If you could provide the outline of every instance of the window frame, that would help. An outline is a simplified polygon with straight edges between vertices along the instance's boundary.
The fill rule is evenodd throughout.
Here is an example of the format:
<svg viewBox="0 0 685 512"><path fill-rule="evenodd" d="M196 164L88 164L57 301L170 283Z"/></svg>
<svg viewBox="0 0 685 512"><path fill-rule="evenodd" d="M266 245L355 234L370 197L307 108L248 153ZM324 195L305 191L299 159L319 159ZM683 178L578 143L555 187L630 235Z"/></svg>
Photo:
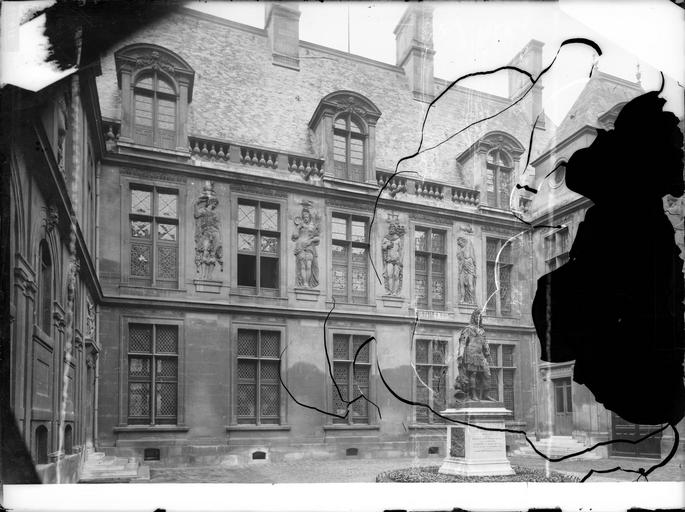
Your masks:
<svg viewBox="0 0 685 512"><path fill-rule="evenodd" d="M356 304L367 305L371 303L371 283L369 277L369 258L371 247L371 241L370 218L366 215L355 212L336 210L330 212L330 236L329 255L331 263L330 268L330 280L331 298L338 302L349 304ZM340 265L333 256L333 247L336 245L346 247L347 255L345 266L347 271L346 296L343 301L341 295L336 295L334 286L335 278L335 268L336 264ZM353 255L353 248L364 248L366 251L366 256L364 264L364 268L366 272L366 288L364 297L356 296L356 301L353 289L353 272L355 268L361 268L360 264L354 262ZM346 223L346 240L334 238L333 226L334 218L345 219ZM352 223L355 222L364 222L365 242L355 241L352 232Z"/></svg>
<svg viewBox="0 0 685 512"><path fill-rule="evenodd" d="M122 251L126 253L122 258L122 276L129 285L152 288L178 290L183 280L184 252L181 220L184 216L185 192L179 183L142 180L125 180L123 185L124 199L123 211L125 231L123 238L128 244L122 244ZM131 266L131 258L132 244L137 242L131 231L131 224L134 220L150 223L150 233L149 244L143 240L137 243L150 246L151 256L149 277L137 276L133 274ZM158 276L158 247L176 247L176 279L165 279ZM177 195L176 218L157 215L157 205L159 193ZM132 212L133 190L149 191L151 195L149 215ZM158 224L176 225L176 239L174 244L158 240Z"/></svg>
<svg viewBox="0 0 685 512"><path fill-rule="evenodd" d="M446 226L442 227L437 227L426 224L417 225L413 227L412 239L413 277L413 290L415 302L418 309L425 309L419 307L420 305L418 295L416 291L416 281L418 276L425 276L426 282L426 295L425 310L446 311L448 300L448 278L447 274L448 256L450 244L449 230ZM436 308L434 302L432 285L432 281L434 272L433 267L433 258L437 258L442 259L444 272L442 273L443 283L443 302L441 308ZM442 253L433 252L432 241L432 236L434 232L443 234L444 245ZM426 245L428 250L417 250L416 245L416 231L427 232L427 240L430 246ZM427 268L425 272L421 272L417 271L417 255L426 257L427 264Z"/></svg>
<svg viewBox="0 0 685 512"><path fill-rule="evenodd" d="M449 388L448 384L452 381L449 362L451 359L451 339L442 336L424 333L422 334L416 334L412 346L412 353L411 355L416 371L412 376L413 384L412 389L415 402L420 402L419 395L419 388L420 384L418 375L420 366L428 367L428 380L427 384L432 387L435 368L441 367L445 370L443 374L444 378L445 408L449 401ZM416 424L427 425L443 424L446 421L436 416L430 412L430 410L417 406L413 406L413 419ZM417 362L418 346L419 342L428 342L428 350L426 354L427 359L425 363L421 363ZM439 364L434 363L434 343L444 344L444 355L443 362ZM430 390L425 390L428 394L428 404L436 411L434 396L430 396ZM426 416L423 418L419 418L421 410L425 410Z"/></svg>
<svg viewBox="0 0 685 512"><path fill-rule="evenodd" d="M50 244L47 239L42 239L39 244L38 257L38 300L35 302L39 305L35 310L36 315L35 323L42 331L46 336L51 337L52 331L55 290L55 266ZM46 255L49 260L48 264L44 260Z"/></svg>
<svg viewBox="0 0 685 512"><path fill-rule="evenodd" d="M278 423L240 423L238 415L238 387L239 383L238 372L238 330L274 331L280 333L280 353L282 353L280 366L281 378L287 387L288 384L288 365L287 356L288 352L283 350L287 342L287 331L285 323L256 323L237 321L232 323L230 330L229 355L230 359L229 366L231 372L229 380L228 406L230 427L236 427L240 429L257 429L261 428L274 429L281 427L287 427L287 405L288 395L279 383L279 414ZM255 408L255 417L258 421L260 417L259 411ZM260 404L258 400L256 408Z"/></svg>
<svg viewBox="0 0 685 512"><path fill-rule="evenodd" d="M354 358L353 348L355 335L363 339L362 343L371 337L376 337L375 333L367 329L360 329L338 328L334 326L326 328L326 339L332 372L335 368L334 343L334 335L348 336L351 359L343 360L336 360L348 364L348 400L352 399L353 377L351 370ZM342 419L326 416L326 425L335 428L366 428L375 426L378 422L377 411L371 403L367 403L367 417L365 422L354 422L352 412L354 403L347 418ZM375 403L377 394L376 385L377 381L375 367L377 354L375 348L376 343L372 342L367 345L369 356L369 363L356 363L368 367L368 391L366 395L369 400ZM326 366L325 375L325 395L328 405L326 410L337 414L338 411L334 409L335 405L335 398L334 393L338 391L334 389L333 380Z"/></svg>
<svg viewBox="0 0 685 512"><path fill-rule="evenodd" d="M502 147L495 147L485 153L485 171L486 175L485 180L486 185L485 192L488 206L505 210L510 210L510 202L511 191L513 187L513 182L512 178L514 174L515 166L515 161L512 155ZM503 153L510 163L510 166L503 165L489 162L488 159L491 153ZM488 174L491 170L493 177L494 201L491 201L490 192L488 189ZM504 186L502 182L505 174L509 188L506 192L506 204L501 204L504 196L502 187Z"/></svg>
<svg viewBox="0 0 685 512"><path fill-rule="evenodd" d="M169 75L157 69L153 69L148 68L136 74L132 83L132 97L131 114L132 136L134 143L139 145L163 149L175 149L177 145L178 134L179 130L179 87L175 80ZM151 131L152 129L152 145L141 141L137 133L138 126L136 116L137 111L136 102L138 95L151 98L152 108L151 114L152 118ZM163 145L159 135L159 99L173 100L174 106L174 123L172 141L171 147ZM164 91L160 91L158 85L161 76L163 81L170 83L173 93L169 93ZM152 88L150 89L137 85L147 77L152 77Z"/></svg>
<svg viewBox="0 0 685 512"><path fill-rule="evenodd" d="M571 235L568 225L560 228L552 230L544 236L543 243L544 243L545 265L546 272L550 272L562 266L569 261L570 257Z"/></svg>
<svg viewBox="0 0 685 512"><path fill-rule="evenodd" d="M490 349L490 356L488 359L491 373L490 390L491 396L504 403L506 408L505 394L506 390L504 384L504 372L512 372L511 389L510 387L512 407L509 409L514 417L516 414L516 403L517 401L516 386L517 370L520 368L516 365L518 348L518 344L499 340L488 342ZM504 365L504 347L510 348L512 352L511 357L511 365ZM493 396L492 381L495 377L497 381L497 395Z"/></svg>
<svg viewBox="0 0 685 512"><path fill-rule="evenodd" d="M167 428L172 426L181 427L185 426L185 327L183 319L155 316L122 316L120 327L121 331L120 342L120 361L119 380L120 384L119 395L119 427L129 427ZM178 330L177 351L177 400L176 423L151 424L129 423L129 350L129 324L137 324L167 326L176 326ZM150 403L151 407L150 414L151 421L154 417L154 397L151 391ZM155 369L151 363L151 375ZM154 342L154 326L153 328L153 344Z"/></svg>
<svg viewBox="0 0 685 512"><path fill-rule="evenodd" d="M364 182L367 173L368 131L363 119L349 111L344 111L335 116L333 120L333 154L334 174L336 178L356 182ZM354 169L352 161L352 139L361 141L362 155L362 162L359 169ZM335 141L336 136L344 138L345 146L345 161L336 160ZM344 119L346 125L344 129L336 126L337 120ZM338 175L338 164L344 165L344 176ZM354 132L351 125L354 123L359 129L359 132ZM355 176L355 174L360 174L360 176Z"/></svg>
<svg viewBox="0 0 685 512"><path fill-rule="evenodd" d="M492 315L500 317L513 316L514 312L512 297L512 293L514 280L514 272L515 266L513 254L513 246L509 243L510 262L504 262L500 258L500 272L503 267L508 267L509 271L509 302L507 308L503 308L501 297L501 292L495 293L488 303L486 314ZM486 301L492 293L489 286L490 282L490 262L493 266L493 290L495 285L494 272L494 264L495 260L488 260L488 254L487 247L490 240L497 242L497 251L499 251L503 244L508 240L487 234L485 236L485 249L484 253L485 265L484 264L485 271ZM502 282L500 274L500 291ZM488 305L494 303L494 307Z"/></svg>
<svg viewBox="0 0 685 512"><path fill-rule="evenodd" d="M266 297L280 297L284 294L285 285L284 281L286 277L284 267L286 261L284 231L285 223L284 217L285 207L284 202L270 197L259 197L240 194L233 196L233 216L231 237L233 246L232 257L235 270L232 277L233 287L239 294ZM261 237L263 232L270 236L277 235L279 248L276 254L277 263L276 268L278 272L276 288L262 287L261 282ZM249 255L254 254L255 260L255 286L238 284L240 271L239 264L239 254ZM278 231L264 230L260 227L261 210L264 205L278 208ZM239 207L240 203L255 205L255 228L240 226ZM255 253L240 252L238 240L241 230L255 235ZM265 256L265 258L273 259L275 257Z"/></svg>

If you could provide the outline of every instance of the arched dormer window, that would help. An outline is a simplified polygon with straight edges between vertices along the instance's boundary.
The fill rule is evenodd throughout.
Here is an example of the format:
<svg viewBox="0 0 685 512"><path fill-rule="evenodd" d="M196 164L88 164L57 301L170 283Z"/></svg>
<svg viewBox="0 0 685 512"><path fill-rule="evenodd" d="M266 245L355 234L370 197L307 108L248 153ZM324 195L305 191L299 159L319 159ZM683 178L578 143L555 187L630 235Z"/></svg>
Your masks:
<svg viewBox="0 0 685 512"><path fill-rule="evenodd" d="M325 160L324 168L328 174L340 179L362 182L375 182L375 126L381 114L377 107L368 99L357 93L350 91L339 91L328 95L321 100L309 123L310 129L314 132L315 150Z"/></svg>
<svg viewBox="0 0 685 512"><path fill-rule="evenodd" d="M134 85L133 132L134 143L170 149L176 148L177 118L177 97L173 82L162 74L154 70L141 76Z"/></svg>
<svg viewBox="0 0 685 512"><path fill-rule="evenodd" d="M51 332L52 310L53 282L53 269L52 260L47 242L43 240L40 245L39 254L39 295L37 317L37 322L42 331L50 336Z"/></svg>
<svg viewBox="0 0 685 512"><path fill-rule="evenodd" d="M472 178L465 181L472 182L474 187L480 189L480 204L501 209L510 209L510 196L517 174L518 163L525 149L518 140L506 133L496 131L485 135L457 157L457 167L461 166L464 173L472 173Z"/></svg>
<svg viewBox="0 0 685 512"><path fill-rule="evenodd" d="M122 112L120 141L167 149L186 150L188 145L186 121L188 105L192 100L194 72L187 62L176 54L159 46L148 44L133 44L115 52L118 84L121 90L121 104Z"/></svg>
<svg viewBox="0 0 685 512"><path fill-rule="evenodd" d="M337 117L334 124L334 166L335 176L354 181L365 181L365 176L364 171L366 136L361 123L349 112L345 112Z"/></svg>

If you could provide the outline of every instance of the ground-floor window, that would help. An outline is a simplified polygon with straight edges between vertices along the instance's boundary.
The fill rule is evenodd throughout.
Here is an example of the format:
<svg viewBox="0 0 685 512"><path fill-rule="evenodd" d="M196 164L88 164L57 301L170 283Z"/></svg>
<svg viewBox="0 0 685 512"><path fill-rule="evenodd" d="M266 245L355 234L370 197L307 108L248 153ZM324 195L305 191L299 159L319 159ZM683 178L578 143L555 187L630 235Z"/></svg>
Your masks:
<svg viewBox="0 0 685 512"><path fill-rule="evenodd" d="M514 345L503 345L490 343L490 368L491 372L490 391L490 396L495 399L504 403L504 407L515 413L515 404L514 381L515 374Z"/></svg>
<svg viewBox="0 0 685 512"><path fill-rule="evenodd" d="M355 365L354 359L358 349L369 337L368 335L346 334L333 334L333 376L335 380L331 385L333 408L336 414L344 415L347 410L347 404L345 403L353 400L362 394L370 399L369 391L370 371L371 369L369 343L360 351ZM350 408L350 412L346 418L335 418L333 423L349 423L362 424L369 423L369 403L362 398L353 403Z"/></svg>
<svg viewBox="0 0 685 512"><path fill-rule="evenodd" d="M417 339L415 350L415 368L414 381L416 393L416 401L430 406L433 410L440 412L446 408L447 386L447 366L446 361L447 341L434 339ZM440 423L445 421L434 414L425 407L415 406L415 418L417 423Z"/></svg>
<svg viewBox="0 0 685 512"><path fill-rule="evenodd" d="M281 332L272 330L244 329L237 329L237 388L236 407L237 423L242 424L279 424L281 419L280 414L280 389L279 370L281 343Z"/></svg>

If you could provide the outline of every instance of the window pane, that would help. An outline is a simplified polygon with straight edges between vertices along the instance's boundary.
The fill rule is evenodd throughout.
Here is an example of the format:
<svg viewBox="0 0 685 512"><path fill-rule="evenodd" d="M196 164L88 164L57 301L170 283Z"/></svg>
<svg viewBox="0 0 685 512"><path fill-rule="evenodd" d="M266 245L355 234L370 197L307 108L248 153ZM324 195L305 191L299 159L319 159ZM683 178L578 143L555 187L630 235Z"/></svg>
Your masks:
<svg viewBox="0 0 685 512"><path fill-rule="evenodd" d="M151 353L152 349L152 325L136 324L129 324L129 352L142 352Z"/></svg>
<svg viewBox="0 0 685 512"><path fill-rule="evenodd" d="M129 383L128 410L128 415L132 417L148 417L150 413L150 383Z"/></svg>
<svg viewBox="0 0 685 512"><path fill-rule="evenodd" d="M444 293L445 289L444 278L439 278L433 277L432 282L432 296L433 300L440 303L444 302Z"/></svg>
<svg viewBox="0 0 685 512"><path fill-rule="evenodd" d="M430 342L431 341L427 340L420 339L416 341L416 363L427 363L428 359L429 347Z"/></svg>
<svg viewBox="0 0 685 512"><path fill-rule="evenodd" d="M280 357L280 332L276 331L261 331L260 335L261 341L261 357Z"/></svg>
<svg viewBox="0 0 685 512"><path fill-rule="evenodd" d="M239 203L238 208L238 225L242 227L255 228L256 226L256 206L248 204L243 204Z"/></svg>
<svg viewBox="0 0 685 512"><path fill-rule="evenodd" d="M342 386L347 386L349 379L349 370L351 365L348 363L335 363L333 366L333 376L335 381L341 389L342 392ZM343 392L342 394L345 399L348 399L349 394L348 396L347 392ZM337 392L334 393L337 394Z"/></svg>
<svg viewBox="0 0 685 512"><path fill-rule="evenodd" d="M151 213L151 192L144 190L131 189L131 211L134 213L148 215Z"/></svg>
<svg viewBox="0 0 685 512"><path fill-rule="evenodd" d="M175 130L176 108L176 104L174 100L158 98L157 113L158 129L173 131Z"/></svg>
<svg viewBox="0 0 685 512"><path fill-rule="evenodd" d="M152 77L151 75L147 75L136 82L135 86L138 88L142 88L152 90L153 88L153 84Z"/></svg>
<svg viewBox="0 0 685 512"><path fill-rule="evenodd" d="M444 247L444 234L440 232L432 232L431 243L431 252L436 253L441 253L441 254L445 252Z"/></svg>
<svg viewBox="0 0 685 512"><path fill-rule="evenodd" d="M490 380L489 384L490 386L489 393L491 397L497 400L501 399L499 388L499 377L500 371L496 370L491 372Z"/></svg>
<svg viewBox="0 0 685 512"><path fill-rule="evenodd" d="M420 255L416 255L415 262L415 268L417 272L427 272L427 265L428 257L426 256Z"/></svg>
<svg viewBox="0 0 685 512"><path fill-rule="evenodd" d="M564 386L559 384L560 383L555 383L555 409L557 413L561 413L566 412L564 406L564 400L565 390Z"/></svg>
<svg viewBox="0 0 685 512"><path fill-rule="evenodd" d="M340 162L346 162L346 136L338 134L334 134L334 148L333 146L334 154L334 160Z"/></svg>
<svg viewBox="0 0 685 512"><path fill-rule="evenodd" d="M278 361L272 361L264 360L260 362L260 379L263 383L265 381L276 382L280 382L278 377L279 373Z"/></svg>
<svg viewBox="0 0 685 512"><path fill-rule="evenodd" d="M237 412L238 416L240 416L252 419L255 417L256 405L256 390L254 384L239 384L238 387Z"/></svg>
<svg viewBox="0 0 685 512"><path fill-rule="evenodd" d="M490 358L491 366L500 366L499 359L499 352L498 352L500 345L496 344L489 344L490 354Z"/></svg>
<svg viewBox="0 0 685 512"><path fill-rule="evenodd" d="M499 262L502 263L507 264L512 262L511 255L511 244L509 243L505 245L503 244L499 258Z"/></svg>
<svg viewBox="0 0 685 512"><path fill-rule="evenodd" d="M155 351L158 353L178 353L178 327L171 325L159 325L156 329L156 342Z"/></svg>
<svg viewBox="0 0 685 512"><path fill-rule="evenodd" d="M175 246L160 245L157 249L157 277L164 280L176 280L178 275L177 247Z"/></svg>
<svg viewBox="0 0 685 512"><path fill-rule="evenodd" d="M129 376L136 377L150 377L150 359L146 357L129 357Z"/></svg>
<svg viewBox="0 0 685 512"><path fill-rule="evenodd" d="M424 302L427 297L426 290L426 282L425 278L421 278L417 277L415 281L415 289L417 300L420 302Z"/></svg>
<svg viewBox="0 0 685 512"><path fill-rule="evenodd" d="M351 138L350 143L350 160L353 165L363 165L363 141L357 138Z"/></svg>
<svg viewBox="0 0 685 512"><path fill-rule="evenodd" d="M433 340L433 345L432 364L444 364L445 360L446 342L438 340Z"/></svg>
<svg viewBox="0 0 685 512"><path fill-rule="evenodd" d="M432 271L435 273L444 274L445 270L444 264L445 260L443 257L433 257L431 258L432 264ZM418 256L417 259L418 261Z"/></svg>
<svg viewBox="0 0 685 512"><path fill-rule="evenodd" d="M150 238L150 231L151 225L149 222L137 221L131 221L131 236L137 238Z"/></svg>
<svg viewBox="0 0 685 512"><path fill-rule="evenodd" d="M488 262L486 269L487 293L487 311L492 312L496 310L496 296L493 295L496 290L494 275L494 270L495 266L493 262Z"/></svg>
<svg viewBox="0 0 685 512"><path fill-rule="evenodd" d="M339 360L349 360L351 359L349 351L349 335L341 334L333 334L333 358Z"/></svg>
<svg viewBox="0 0 685 512"><path fill-rule="evenodd" d="M260 212L260 228L264 230L274 231L278 231L278 209L271 207L261 207Z"/></svg>
<svg viewBox="0 0 685 512"><path fill-rule="evenodd" d="M352 291L353 295L358 296L366 296L367 284L367 275L368 273L366 269L361 269L357 268L352 270Z"/></svg>
<svg viewBox="0 0 685 512"><path fill-rule="evenodd" d="M258 331L255 330L239 329L237 334L238 340L238 345L237 352L239 356L257 356L258 338Z"/></svg>
<svg viewBox="0 0 685 512"><path fill-rule="evenodd" d="M347 245L339 245L334 243L332 246L332 259L341 262L347 262Z"/></svg>
<svg viewBox="0 0 685 512"><path fill-rule="evenodd" d="M486 259L489 261L495 261L499 248L499 241L492 239L487 239L486 246Z"/></svg>
<svg viewBox="0 0 685 512"><path fill-rule="evenodd" d="M157 87L158 91L165 93L174 94L174 90L172 85L165 80L160 78L158 78Z"/></svg>
<svg viewBox="0 0 685 512"><path fill-rule="evenodd" d="M572 412L573 410L572 390L572 386L570 382L570 380L565 387L566 393L566 408L567 412Z"/></svg>
<svg viewBox="0 0 685 512"><path fill-rule="evenodd" d="M158 239L165 241L176 241L177 237L177 226L170 224L158 224Z"/></svg>
<svg viewBox="0 0 685 512"><path fill-rule="evenodd" d="M352 240L356 242L366 242L366 222L362 221L352 220Z"/></svg>
<svg viewBox="0 0 685 512"><path fill-rule="evenodd" d="M237 367L237 375L239 380L247 380L252 381L256 380L257 374L257 362L249 360L239 360Z"/></svg>
<svg viewBox="0 0 685 512"><path fill-rule="evenodd" d="M260 260L260 286L266 288L270 288L274 289L278 288L278 264L279 260L276 258L270 258L262 257Z"/></svg>
<svg viewBox="0 0 685 512"><path fill-rule="evenodd" d="M427 251L427 232L420 230L415 230L415 250L420 251Z"/></svg>
<svg viewBox="0 0 685 512"><path fill-rule="evenodd" d="M254 234L242 233L238 233L238 249L241 251L251 252L255 252L255 238L256 238Z"/></svg>
<svg viewBox="0 0 685 512"><path fill-rule="evenodd" d="M359 134L363 133L361 128L359 124L353 119L350 119L350 132Z"/></svg>
<svg viewBox="0 0 685 512"><path fill-rule="evenodd" d="M174 218L178 217L177 216L177 194L158 193L157 196L158 205L157 207L159 216Z"/></svg>
<svg viewBox="0 0 685 512"><path fill-rule="evenodd" d="M345 117L346 116L339 116L335 121L335 125L334 123L335 128L347 131L347 121Z"/></svg>
<svg viewBox="0 0 685 512"><path fill-rule="evenodd" d="M499 291L500 295L500 301L502 312L506 313L511 311L511 275L512 265L500 265L500 287Z"/></svg>
<svg viewBox="0 0 685 512"><path fill-rule="evenodd" d="M367 249L363 247L352 247L352 259L353 263L361 263L365 264L367 259Z"/></svg>
<svg viewBox="0 0 685 512"><path fill-rule="evenodd" d="M131 275L135 277L150 277L151 273L150 261L151 259L151 246L147 244L131 244L130 262L131 264Z"/></svg>
<svg viewBox="0 0 685 512"><path fill-rule="evenodd" d="M365 343L368 338L367 336L360 336L356 335L358 336L353 336L352 359L353 359L359 348ZM369 362L369 348L370 344L367 344L359 353L357 357L357 363L364 363Z"/></svg>
<svg viewBox="0 0 685 512"><path fill-rule="evenodd" d="M156 408L155 412L156 416L169 417L176 418L177 404L177 383L156 383Z"/></svg>
<svg viewBox="0 0 685 512"><path fill-rule="evenodd" d="M510 345L502 345L502 366L508 366L510 367L514 366L514 356L513 358L514 347Z"/></svg>
<svg viewBox="0 0 685 512"><path fill-rule="evenodd" d="M279 250L279 238L271 236L261 236L261 244L260 249L262 253L278 254Z"/></svg>
<svg viewBox="0 0 685 512"><path fill-rule="evenodd" d="M243 254L238 254L238 273L237 278L239 286L249 286L253 287L256 286L256 256Z"/></svg>
<svg viewBox="0 0 685 512"><path fill-rule="evenodd" d="M152 109L153 102L152 98L146 95L139 94L135 94L135 124L142 127L152 127Z"/></svg>
<svg viewBox="0 0 685 512"><path fill-rule="evenodd" d="M260 402L261 408L260 413L262 416L277 417L279 416L280 403L279 396L279 385L261 385L261 398Z"/></svg>
<svg viewBox="0 0 685 512"><path fill-rule="evenodd" d="M347 240L347 221L345 218L335 217L335 215L332 219L332 238L339 240Z"/></svg>
<svg viewBox="0 0 685 512"><path fill-rule="evenodd" d="M155 373L156 377L168 380L171 379L175 380L177 377L177 358L160 358L156 358Z"/></svg>
<svg viewBox="0 0 685 512"><path fill-rule="evenodd" d="M342 296L346 298L347 294L347 268L338 266L333 268L333 294L337 296Z"/></svg>
<svg viewBox="0 0 685 512"><path fill-rule="evenodd" d="M511 187L511 175L509 171L500 171L498 177L499 181L498 185L500 197L499 200L499 208L509 208L510 203Z"/></svg>

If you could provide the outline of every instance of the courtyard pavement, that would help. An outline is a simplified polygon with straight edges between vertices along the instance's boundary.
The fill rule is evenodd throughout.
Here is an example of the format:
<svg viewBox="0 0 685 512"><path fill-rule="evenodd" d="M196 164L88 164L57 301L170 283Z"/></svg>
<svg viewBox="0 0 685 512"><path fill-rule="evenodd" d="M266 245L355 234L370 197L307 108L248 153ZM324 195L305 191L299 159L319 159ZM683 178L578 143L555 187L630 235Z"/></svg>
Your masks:
<svg viewBox="0 0 685 512"><path fill-rule="evenodd" d="M256 461L245 465L229 466L192 466L175 468L161 467L151 467L151 483L331 483L374 482L377 474L385 471L416 466L432 466L441 464L441 457L417 458L323 460L303 460L295 462L280 462ZM571 460L549 464L550 469L582 477L591 469L601 470L619 466L629 469L647 468L659 462L645 459L617 458L594 460ZM674 460L650 474L649 481L685 481L684 460ZM597 482L607 482L634 481L638 475L631 473L615 472L610 474L592 475L588 481ZM545 461L537 456L511 456L511 464L535 468L545 469Z"/></svg>

